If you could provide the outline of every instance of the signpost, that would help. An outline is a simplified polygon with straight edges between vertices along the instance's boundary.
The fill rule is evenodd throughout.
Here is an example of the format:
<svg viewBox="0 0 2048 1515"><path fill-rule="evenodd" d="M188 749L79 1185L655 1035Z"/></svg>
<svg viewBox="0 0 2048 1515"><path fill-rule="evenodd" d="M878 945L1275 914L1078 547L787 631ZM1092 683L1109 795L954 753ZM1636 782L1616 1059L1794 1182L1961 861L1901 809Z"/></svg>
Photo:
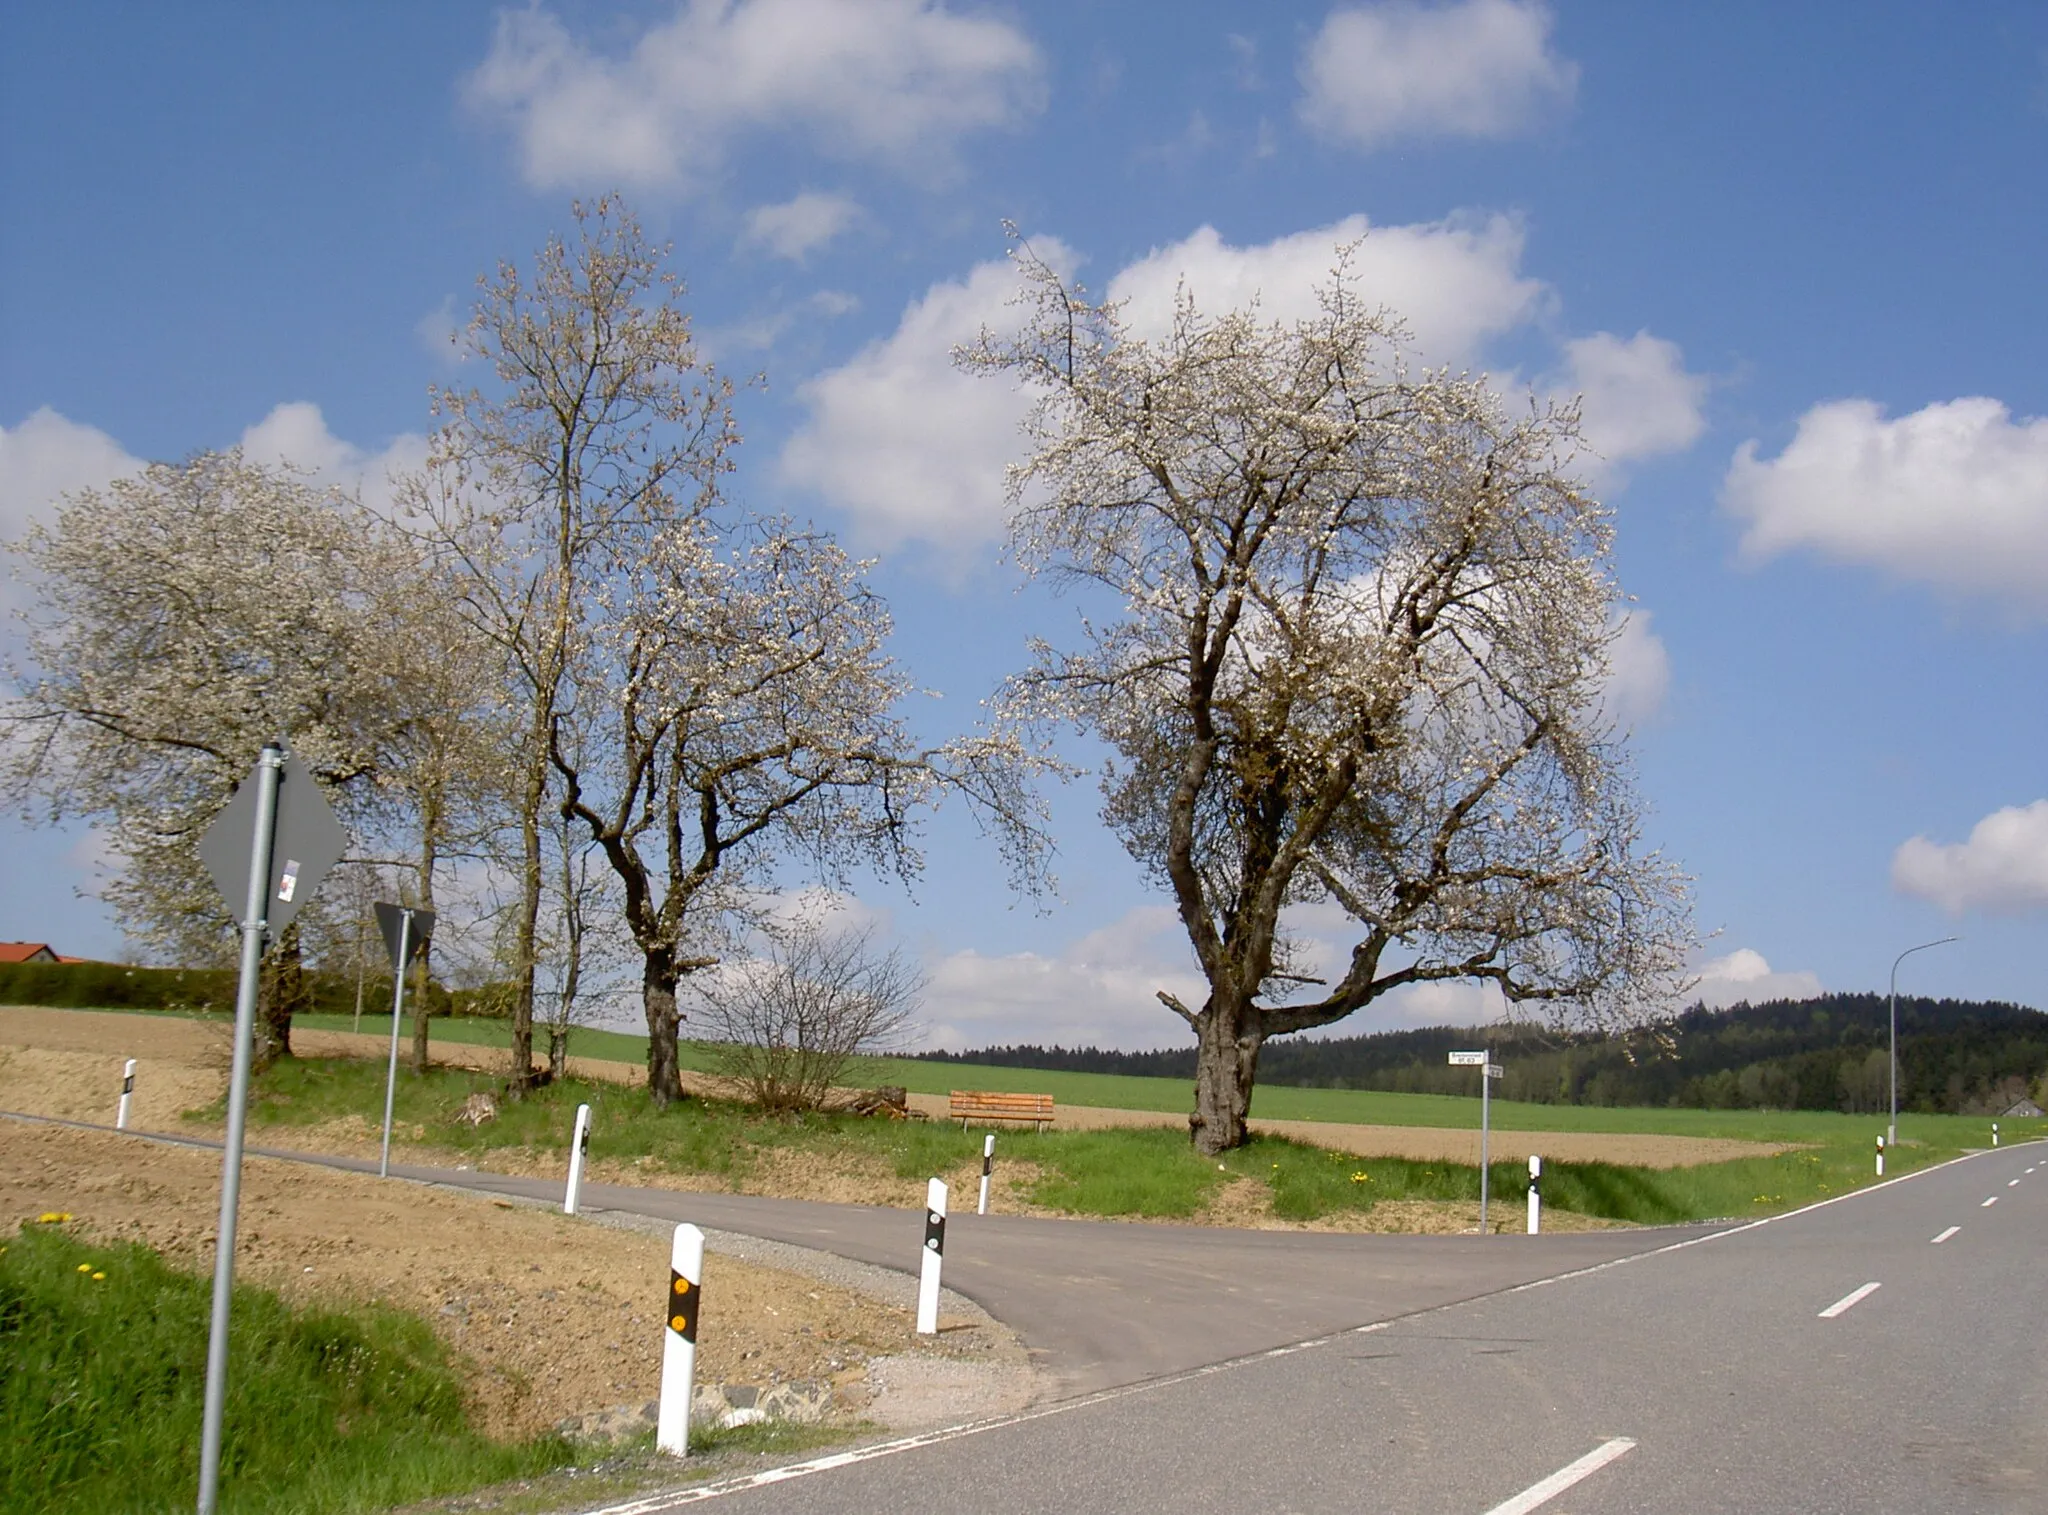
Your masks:
<svg viewBox="0 0 2048 1515"><path fill-rule="evenodd" d="M376 901L374 910L393 965L394 977L394 997L379 1177L388 1177L390 1144L395 1095L395 1077L403 1007L405 974L412 962L426 950L435 918L433 912Z"/></svg>
<svg viewBox="0 0 2048 1515"><path fill-rule="evenodd" d="M1481 1199L1480 1234L1488 1233L1490 1133L1490 1089L1492 1081L1503 1076L1505 1068L1491 1061L1486 1050L1468 1051L1452 1050L1449 1054L1449 1066L1478 1066L1482 1072L1482 1135L1480 1161Z"/></svg>
<svg viewBox="0 0 2048 1515"><path fill-rule="evenodd" d="M231 909L239 910L240 960L204 1399L198 1515L215 1515L218 1499L218 1474L225 1401L229 1325L239 1191L260 960L265 936L280 934L347 847L347 837L305 767L274 742L264 746L252 781L241 786L200 838L197 850Z"/></svg>

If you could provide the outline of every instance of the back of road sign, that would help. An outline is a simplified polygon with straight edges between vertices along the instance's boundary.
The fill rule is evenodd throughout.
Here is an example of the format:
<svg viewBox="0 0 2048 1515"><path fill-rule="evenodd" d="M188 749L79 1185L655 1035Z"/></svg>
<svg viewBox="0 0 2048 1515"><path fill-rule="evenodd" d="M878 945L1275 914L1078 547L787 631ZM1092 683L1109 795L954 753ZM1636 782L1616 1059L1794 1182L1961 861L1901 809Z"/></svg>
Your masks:
<svg viewBox="0 0 2048 1515"><path fill-rule="evenodd" d="M278 806L266 890L266 930L273 939L282 933L327 872L346 852L348 839L307 768L294 756L286 755L279 776ZM246 904L255 828L258 784L245 781L201 836L197 850L238 924Z"/></svg>
<svg viewBox="0 0 2048 1515"><path fill-rule="evenodd" d="M373 906L379 926L395 971L405 965L399 962L403 918L408 913L405 907L380 901ZM435 923L435 913L421 909L413 909L411 925L405 933L408 962L418 959L425 951Z"/></svg>

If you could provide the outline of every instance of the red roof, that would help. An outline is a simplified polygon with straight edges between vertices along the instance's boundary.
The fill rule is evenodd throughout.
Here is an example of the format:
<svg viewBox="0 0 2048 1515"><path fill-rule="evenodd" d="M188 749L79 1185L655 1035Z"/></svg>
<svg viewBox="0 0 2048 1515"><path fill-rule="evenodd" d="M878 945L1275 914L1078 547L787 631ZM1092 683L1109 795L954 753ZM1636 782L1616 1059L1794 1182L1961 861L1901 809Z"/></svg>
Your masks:
<svg viewBox="0 0 2048 1515"><path fill-rule="evenodd" d="M13 942L0 942L0 964L41 961L60 962L58 955L46 943Z"/></svg>

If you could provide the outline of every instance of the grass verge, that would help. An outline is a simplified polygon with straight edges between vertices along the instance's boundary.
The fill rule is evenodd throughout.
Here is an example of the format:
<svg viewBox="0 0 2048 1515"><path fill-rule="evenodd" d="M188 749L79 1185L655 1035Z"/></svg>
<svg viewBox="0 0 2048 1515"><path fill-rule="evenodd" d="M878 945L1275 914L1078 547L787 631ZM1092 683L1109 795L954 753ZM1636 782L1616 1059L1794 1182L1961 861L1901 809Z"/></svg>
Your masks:
<svg viewBox="0 0 2048 1515"><path fill-rule="evenodd" d="M566 1159L577 1103L593 1105L592 1155L743 1188L766 1187L782 1157L805 1154L832 1168L909 1180L978 1171L982 1133L945 1122L890 1122L835 1115L773 1119L720 1100L691 1100L659 1112L638 1087L565 1079L524 1101L500 1103L498 1118L476 1127L452 1119L470 1093L496 1087L491 1074L436 1067L423 1076L399 1075L395 1137L485 1163L492 1152L515 1149ZM1283 1138L1262 1137L1218 1163L1199 1159L1176 1129L1160 1127L1021 1134L1003 1139L1000 1162L1022 1161L1034 1175L1024 1194L1034 1204L1072 1215L1170 1220L1195 1217L1230 1176L1265 1184L1277 1219L1307 1223L1364 1211L1384 1200L1475 1201L1480 1190L1477 1165L1354 1156ZM1836 1121L1803 1150L1679 1169L1650 1169L1603 1163L1546 1163L1544 1201L1551 1208L1637 1225L1770 1214L1852 1190L1873 1181L1866 1122ZM384 1068L368 1060L320 1059L281 1062L256 1082L250 1111L256 1129L380 1114ZM1927 1118L1925 1134L1893 1153L1893 1176L1959 1154L1975 1131L1972 1123ZM1528 1179L1522 1162L1492 1164L1490 1191L1504 1205L1522 1204Z"/></svg>
<svg viewBox="0 0 2048 1515"><path fill-rule="evenodd" d="M53 1222L26 1224L0 1248L0 1508L57 1515L187 1509L196 1494L210 1300L210 1282L167 1266L155 1252L136 1244L94 1245ZM222 1510L307 1515L370 1510L544 1471L574 1460L574 1445L555 1436L509 1445L491 1441L468 1427L460 1385L430 1329L416 1318L380 1307L292 1310L269 1291L244 1285L235 1290L221 1472Z"/></svg>

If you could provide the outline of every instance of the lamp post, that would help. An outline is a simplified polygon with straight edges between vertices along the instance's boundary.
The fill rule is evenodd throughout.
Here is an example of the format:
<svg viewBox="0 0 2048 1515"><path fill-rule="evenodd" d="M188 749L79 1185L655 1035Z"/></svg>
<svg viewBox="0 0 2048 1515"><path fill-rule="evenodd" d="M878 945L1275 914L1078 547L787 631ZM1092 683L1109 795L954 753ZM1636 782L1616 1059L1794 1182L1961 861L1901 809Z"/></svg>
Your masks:
<svg viewBox="0 0 2048 1515"><path fill-rule="evenodd" d="M1886 1144L1887 1148L1896 1147L1897 1089L1897 1044L1896 977L1899 965L1908 955L1937 946L1958 941L1958 937L1950 936L1909 948L1899 954L1892 965L1889 996L1890 1008L1890 1115Z"/></svg>

